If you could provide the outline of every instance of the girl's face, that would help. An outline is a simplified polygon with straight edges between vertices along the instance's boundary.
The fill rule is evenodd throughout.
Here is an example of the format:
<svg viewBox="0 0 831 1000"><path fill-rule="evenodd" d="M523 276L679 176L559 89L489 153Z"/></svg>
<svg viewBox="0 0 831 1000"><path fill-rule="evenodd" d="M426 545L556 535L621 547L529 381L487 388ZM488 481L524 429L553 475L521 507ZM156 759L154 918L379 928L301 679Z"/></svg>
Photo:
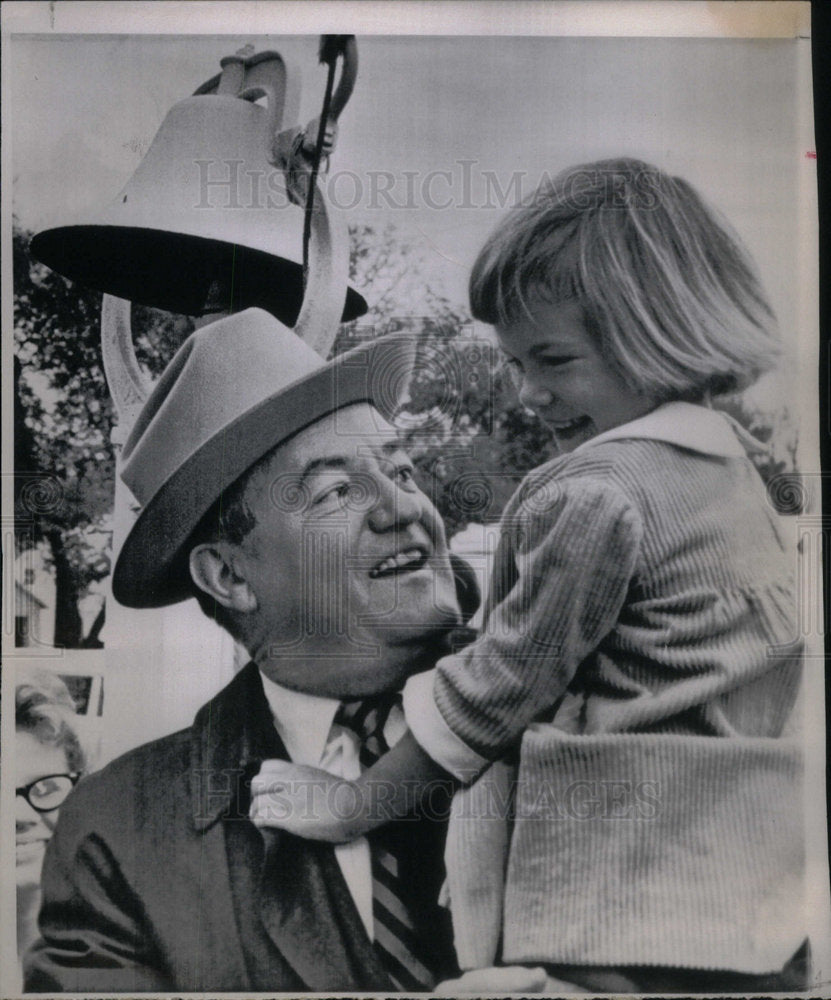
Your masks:
<svg viewBox="0 0 831 1000"><path fill-rule="evenodd" d="M521 403L532 410L551 431L561 452L568 452L600 433L642 416L657 405L656 401L631 389L602 354L596 339L586 327L582 308L575 300L553 304L537 296L530 301L530 317L526 314L507 325L495 327L499 342L516 381Z"/></svg>

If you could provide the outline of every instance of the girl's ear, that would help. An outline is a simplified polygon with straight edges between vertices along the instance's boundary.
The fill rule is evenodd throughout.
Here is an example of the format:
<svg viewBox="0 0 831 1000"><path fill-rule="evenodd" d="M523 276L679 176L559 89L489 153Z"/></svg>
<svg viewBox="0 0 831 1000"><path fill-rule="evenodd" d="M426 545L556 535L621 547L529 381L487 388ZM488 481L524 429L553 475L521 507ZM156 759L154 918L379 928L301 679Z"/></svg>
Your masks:
<svg viewBox="0 0 831 1000"><path fill-rule="evenodd" d="M224 607L245 614L256 611L258 606L256 595L240 570L233 548L225 542L199 544L191 550L189 558L190 573L195 584Z"/></svg>

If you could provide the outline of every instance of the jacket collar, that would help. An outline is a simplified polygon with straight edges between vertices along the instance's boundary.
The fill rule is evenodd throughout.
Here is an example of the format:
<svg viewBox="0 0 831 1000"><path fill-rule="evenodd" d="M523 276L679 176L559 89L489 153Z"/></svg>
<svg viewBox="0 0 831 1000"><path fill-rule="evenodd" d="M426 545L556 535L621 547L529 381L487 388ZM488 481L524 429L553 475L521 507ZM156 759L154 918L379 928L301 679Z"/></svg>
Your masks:
<svg viewBox="0 0 831 1000"><path fill-rule="evenodd" d="M745 458L747 451L764 450L763 445L726 414L707 407L686 402L677 401L661 405L644 416L604 432L578 446L571 455L605 441L628 439L650 439L668 443L707 455L728 458Z"/></svg>
<svg viewBox="0 0 831 1000"><path fill-rule="evenodd" d="M257 667L252 661L236 674L230 683L197 713L191 731L191 797L193 824L196 831L205 831L223 816L237 815L241 809L247 810L247 789L244 782L255 774L263 760L289 756L275 729Z"/></svg>

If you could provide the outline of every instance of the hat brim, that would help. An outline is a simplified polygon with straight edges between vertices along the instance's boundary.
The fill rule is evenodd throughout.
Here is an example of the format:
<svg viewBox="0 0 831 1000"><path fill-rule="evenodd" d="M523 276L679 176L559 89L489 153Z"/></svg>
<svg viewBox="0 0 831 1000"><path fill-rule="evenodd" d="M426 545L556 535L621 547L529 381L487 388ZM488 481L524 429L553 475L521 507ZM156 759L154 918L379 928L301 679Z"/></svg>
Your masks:
<svg viewBox="0 0 831 1000"><path fill-rule="evenodd" d="M368 401L388 420L392 420L406 386L401 372L411 370L416 343L410 334L391 334L355 348L255 405L218 432L188 458L145 505L118 553L112 577L113 595L123 605L136 608L164 607L192 596L186 544L201 519L220 495L265 454L326 415L351 404Z"/></svg>
<svg viewBox="0 0 831 1000"><path fill-rule="evenodd" d="M220 275L232 276L233 300L226 305L237 311L250 307L264 308L289 327L294 327L303 301L302 264L289 259L244 245L191 234L136 226L112 225L61 226L38 233L29 245L33 256L70 280L130 301L176 313L198 316L204 311L212 282ZM348 287L341 322L346 322L366 314L367 304L362 295Z"/></svg>

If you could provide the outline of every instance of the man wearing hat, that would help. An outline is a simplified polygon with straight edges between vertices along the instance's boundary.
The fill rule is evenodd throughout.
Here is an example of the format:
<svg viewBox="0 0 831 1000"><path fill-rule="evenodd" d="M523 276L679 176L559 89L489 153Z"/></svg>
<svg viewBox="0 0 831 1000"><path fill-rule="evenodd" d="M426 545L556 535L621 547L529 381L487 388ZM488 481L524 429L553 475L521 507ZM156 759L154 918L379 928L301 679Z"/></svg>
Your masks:
<svg viewBox="0 0 831 1000"><path fill-rule="evenodd" d="M447 916L436 904L443 875L441 860L449 788L438 787L418 816L387 826L385 836L334 847L256 828L248 818L251 779L268 759L293 759L351 777L405 732L394 694L410 674L429 667L447 648L449 631L461 621L457 590L471 585L454 575L440 517L413 480L413 470L390 422L411 355L401 337L381 338L326 364L288 329L262 310L250 309L202 328L182 346L149 397L124 448L122 475L143 508L114 566L113 592L128 607L159 607L192 596L246 648L253 660L197 715L192 728L140 747L84 780L64 807L44 866L41 940L27 958L26 989L39 992L244 991L419 991L456 972ZM498 970L503 979L464 982L467 987L530 990L538 983L535 973Z"/></svg>

